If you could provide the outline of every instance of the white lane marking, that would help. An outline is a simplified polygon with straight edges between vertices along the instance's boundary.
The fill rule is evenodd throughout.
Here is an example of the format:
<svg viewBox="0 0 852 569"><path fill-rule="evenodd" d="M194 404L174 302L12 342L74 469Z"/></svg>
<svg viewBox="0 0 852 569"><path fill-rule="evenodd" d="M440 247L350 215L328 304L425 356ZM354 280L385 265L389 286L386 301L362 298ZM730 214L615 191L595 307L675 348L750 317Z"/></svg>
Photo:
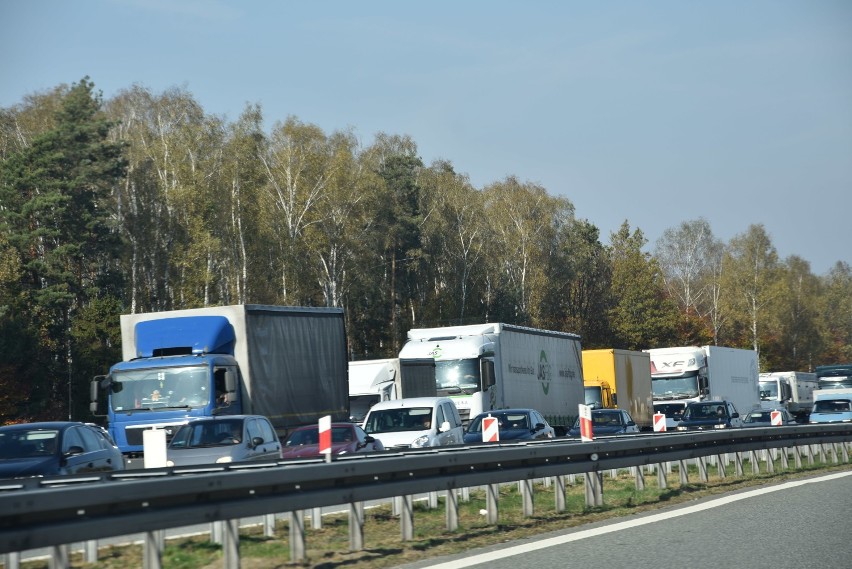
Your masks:
<svg viewBox="0 0 852 569"><path fill-rule="evenodd" d="M620 522L603 527L582 530L566 535L540 540L534 542L475 555L462 559L429 565L429 569L461 569L505 558L572 542L647 524L666 520L717 507L753 497L807 484L826 481L852 475L852 471L847 471L810 479L787 482L776 486L761 488L715 499L697 505L685 507L674 511L650 515L638 519Z"/></svg>

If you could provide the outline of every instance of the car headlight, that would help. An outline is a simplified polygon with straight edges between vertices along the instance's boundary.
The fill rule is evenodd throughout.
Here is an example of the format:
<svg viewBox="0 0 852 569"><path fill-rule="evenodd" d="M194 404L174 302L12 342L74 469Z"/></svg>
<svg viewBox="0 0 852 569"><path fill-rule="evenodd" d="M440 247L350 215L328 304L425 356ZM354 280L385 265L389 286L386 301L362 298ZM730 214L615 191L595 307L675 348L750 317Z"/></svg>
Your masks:
<svg viewBox="0 0 852 569"><path fill-rule="evenodd" d="M411 448L423 448L429 446L429 438L426 434L415 439L411 444Z"/></svg>
<svg viewBox="0 0 852 569"><path fill-rule="evenodd" d="M168 467L174 467L175 465L173 461L169 460L167 460L166 465Z"/></svg>
<svg viewBox="0 0 852 569"><path fill-rule="evenodd" d="M683 426L680 426L676 427L676 430L681 431L687 431L688 429L687 427Z"/></svg>
<svg viewBox="0 0 852 569"><path fill-rule="evenodd" d="M230 456L223 456L216 460L217 465L218 464L225 463L229 463L233 462L233 458Z"/></svg>

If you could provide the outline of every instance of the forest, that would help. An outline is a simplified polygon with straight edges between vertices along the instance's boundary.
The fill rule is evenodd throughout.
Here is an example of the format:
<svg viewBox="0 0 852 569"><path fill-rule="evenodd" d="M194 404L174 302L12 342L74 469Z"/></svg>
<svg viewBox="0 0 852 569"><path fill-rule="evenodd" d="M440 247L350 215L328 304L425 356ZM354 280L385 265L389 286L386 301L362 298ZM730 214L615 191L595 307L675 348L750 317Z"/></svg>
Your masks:
<svg viewBox="0 0 852 569"><path fill-rule="evenodd" d="M668 346L714 344L758 350L761 371L810 371L817 365L852 361L852 269L839 260L826 275L814 275L806 258L780 258L764 226L756 222L726 243L716 238L707 219L690 219L668 229L653 245L626 219L618 231L603 237L592 221L578 217L569 198L551 195L545 187L510 176L477 188L447 160L424 164L410 135L380 133L366 143L352 130L327 132L294 116L277 118L267 132L262 107L249 103L234 122L207 113L187 89L174 88L158 94L136 84L106 100L89 77L25 97L11 108L0 108L0 424L45 419L89 420L88 382L121 358L119 314L242 303L343 307L351 360L395 356L410 328L485 322L503 322L581 334L584 348L643 349Z"/></svg>

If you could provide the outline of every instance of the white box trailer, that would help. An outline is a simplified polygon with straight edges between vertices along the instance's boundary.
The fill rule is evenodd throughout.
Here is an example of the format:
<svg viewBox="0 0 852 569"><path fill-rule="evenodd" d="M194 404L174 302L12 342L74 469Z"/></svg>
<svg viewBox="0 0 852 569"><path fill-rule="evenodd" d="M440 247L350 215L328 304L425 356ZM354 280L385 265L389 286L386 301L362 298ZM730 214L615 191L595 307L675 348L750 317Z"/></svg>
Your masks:
<svg viewBox="0 0 852 569"><path fill-rule="evenodd" d="M584 400L580 337L576 334L531 328L501 323L482 324L409 330L407 341L399 354L400 360L431 358L435 361L435 373L438 395L451 397L464 420L488 410L510 408L533 408L542 413L555 427L570 427L578 413L578 407Z"/></svg>

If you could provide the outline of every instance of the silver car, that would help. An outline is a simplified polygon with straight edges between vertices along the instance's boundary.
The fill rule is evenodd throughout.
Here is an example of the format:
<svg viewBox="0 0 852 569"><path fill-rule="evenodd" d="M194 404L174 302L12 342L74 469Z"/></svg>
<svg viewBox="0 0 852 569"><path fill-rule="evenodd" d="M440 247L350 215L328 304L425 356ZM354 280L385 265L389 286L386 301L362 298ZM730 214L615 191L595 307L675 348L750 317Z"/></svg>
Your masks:
<svg viewBox="0 0 852 569"><path fill-rule="evenodd" d="M200 418L193 420L179 428L171 440L167 448L167 466L178 466L263 460L276 460L280 458L282 447L276 432L267 418L259 415L232 415Z"/></svg>

